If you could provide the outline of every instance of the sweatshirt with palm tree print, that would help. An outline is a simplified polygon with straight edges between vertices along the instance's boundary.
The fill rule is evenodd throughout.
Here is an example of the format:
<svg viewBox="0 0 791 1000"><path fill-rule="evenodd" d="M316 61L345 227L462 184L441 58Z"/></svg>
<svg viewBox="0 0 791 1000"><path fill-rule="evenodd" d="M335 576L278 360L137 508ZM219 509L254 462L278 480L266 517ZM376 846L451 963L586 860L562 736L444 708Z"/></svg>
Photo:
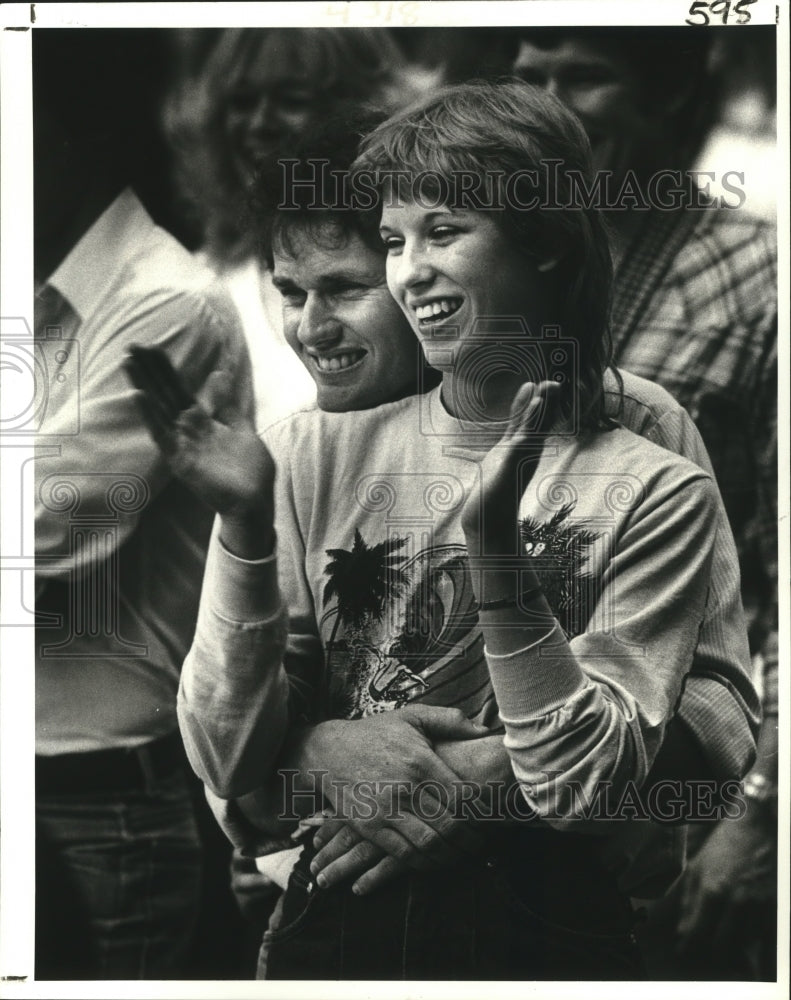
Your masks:
<svg viewBox="0 0 791 1000"><path fill-rule="evenodd" d="M303 411L270 428L265 437L278 465L277 487L278 556L258 562L240 561L212 540L195 642L182 673L178 712L188 754L228 835L242 847L248 834L231 820L233 800L263 786L291 724L329 717L353 718L400 707L412 700L460 708L477 723L505 728L515 773L535 790L530 803L541 813L556 815L564 800L564 775L588 788L603 780L621 784L643 779L675 711L698 644L694 670L681 705L692 704L684 722L708 736L704 745L725 777L740 774L754 751L755 698L740 607L732 537L693 424L664 391L628 375L624 416L645 438L622 427L586 438L561 434L549 439L519 512L524 556L535 567L561 628L529 670L521 656L486 658L459 516L467 494L477 489L481 456L492 443L447 415L437 391L367 411L344 414ZM697 466L651 442L650 438L691 455Z"/></svg>

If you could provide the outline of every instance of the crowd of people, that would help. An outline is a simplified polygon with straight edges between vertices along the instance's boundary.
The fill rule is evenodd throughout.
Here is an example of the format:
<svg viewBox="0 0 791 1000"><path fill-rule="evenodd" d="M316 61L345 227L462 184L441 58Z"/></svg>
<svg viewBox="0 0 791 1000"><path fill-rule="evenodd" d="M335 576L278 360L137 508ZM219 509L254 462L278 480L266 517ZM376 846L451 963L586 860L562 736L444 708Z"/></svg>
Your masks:
<svg viewBox="0 0 791 1000"><path fill-rule="evenodd" d="M742 197L734 208L694 177L700 151L723 115L718 74L725 60L708 33L658 29L520 29L493 31L313 29L34 33L36 335L52 376L40 430L48 446L36 460L36 978L213 978L434 980L679 979L774 981L776 972L777 842L777 279L775 227Z"/></svg>

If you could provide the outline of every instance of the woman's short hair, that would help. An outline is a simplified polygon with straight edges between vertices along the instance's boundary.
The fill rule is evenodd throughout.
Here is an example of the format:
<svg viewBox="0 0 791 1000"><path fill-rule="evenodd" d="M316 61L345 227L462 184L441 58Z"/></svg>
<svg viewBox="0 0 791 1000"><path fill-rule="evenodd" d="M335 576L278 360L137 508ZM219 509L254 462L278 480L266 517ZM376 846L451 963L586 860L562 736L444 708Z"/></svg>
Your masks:
<svg viewBox="0 0 791 1000"><path fill-rule="evenodd" d="M306 28L302 29L229 29L222 32L199 69L181 80L166 103L164 114L165 131L174 154L178 184L185 210L191 214L193 226L200 231L197 237L219 264L232 264L250 255L254 241L245 217L245 180L239 176L225 130L225 119L232 95L252 62L265 58L276 63L280 74L286 66L290 77L308 86L315 93L314 118L321 118L340 102L364 100L384 103L394 98L390 91L403 64L402 54L388 33L371 29Z"/></svg>
<svg viewBox="0 0 791 1000"><path fill-rule="evenodd" d="M593 180L590 146L581 123L552 95L516 79L493 82L475 81L448 87L392 116L363 141L355 169L375 172L379 189L392 182L397 170L399 192L419 182L421 195L431 197L433 187L451 205L490 211L498 217L513 240L516 251L528 257L558 260L556 265L544 273L562 337L575 340L577 347L576 389L582 426L596 427L603 423L602 379L613 354L608 322L613 269L604 218L579 195L581 180L590 188Z"/></svg>

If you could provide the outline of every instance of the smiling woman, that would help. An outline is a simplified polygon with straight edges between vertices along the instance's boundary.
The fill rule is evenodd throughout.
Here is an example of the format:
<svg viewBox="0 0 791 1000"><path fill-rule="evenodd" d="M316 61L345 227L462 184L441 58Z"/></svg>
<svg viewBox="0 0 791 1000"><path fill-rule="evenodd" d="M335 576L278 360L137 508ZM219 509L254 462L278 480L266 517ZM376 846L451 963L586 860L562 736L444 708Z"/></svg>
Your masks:
<svg viewBox="0 0 791 1000"><path fill-rule="evenodd" d="M450 87L381 124L365 139L360 166L381 173L382 215L313 205L315 173L264 226L291 342L318 384L322 407L292 414L255 439L196 405L180 413L174 384L167 400L154 379L137 380L171 463L193 454L191 486L209 501L219 478L223 504L206 574L196 638L181 675L179 718L191 762L211 791L219 819L239 847L255 855L272 835L291 834L300 812L315 812L260 953L267 979L632 979L641 977L629 898L661 895L683 864L683 836L648 820L641 795L665 745L678 734L677 709L698 652L707 672L720 660L744 677L745 632L732 602L726 628L722 581L736 578L717 490L708 471L616 422L617 378L605 379L610 261L605 230L594 208L557 210L565 180L551 171L537 207L485 211L438 201L430 207L388 185L400 170L407 181L431 169L452 185L476 170L491 187L554 156L586 172L591 150L579 123L552 97L520 83ZM418 364L418 339L442 372L442 384L421 395ZM233 469L254 486L229 505L224 491Z"/></svg>
<svg viewBox="0 0 791 1000"><path fill-rule="evenodd" d="M181 192L203 231L203 240L213 258L225 264L243 259L253 250L253 235L245 215L245 191L257 169L268 162L280 147L299 136L344 102L368 101L389 106L404 59L387 32L364 29L243 29L223 30L200 71L183 79L172 93L165 111L165 128L176 158Z"/></svg>
<svg viewBox="0 0 791 1000"><path fill-rule="evenodd" d="M443 369L447 400L466 393L468 402L479 395L475 374L490 356L493 342L485 331L493 326L509 345L522 341L521 354L525 353L523 329L537 342L545 325L556 327L574 344L576 367L573 379L566 378L561 406L566 414L579 407L581 426L596 429L603 421L602 377L611 355L608 315L613 266L601 214L569 195L574 171L587 178L591 169L591 146L579 122L550 94L516 81L496 84L474 83L449 88L396 114L364 140L354 171L378 177L382 204L381 233L388 251L388 285L424 345L430 364ZM489 379L489 416L507 418L509 402L526 375L519 362L500 366L499 377ZM448 193L447 204L436 206L416 196L417 178L435 176L435 187ZM486 195L479 210L465 187L471 175L480 179ZM514 178L529 179L532 195L530 202L514 197ZM508 336L501 323L509 318L517 336ZM563 170L547 169L547 164L562 162Z"/></svg>
<svg viewBox="0 0 791 1000"><path fill-rule="evenodd" d="M470 379L497 339L498 332L487 336L478 320L483 317L518 317L535 337L553 314L547 309L547 283L541 279L541 268L553 267L558 261L525 254L492 215L471 211L430 211L413 202L395 207L389 198L382 214L381 232L387 249L387 284L422 341L428 362L446 374L447 400L458 400L459 382ZM497 377L487 379L485 406L491 418L506 419L515 393L526 377L520 366L503 366Z"/></svg>

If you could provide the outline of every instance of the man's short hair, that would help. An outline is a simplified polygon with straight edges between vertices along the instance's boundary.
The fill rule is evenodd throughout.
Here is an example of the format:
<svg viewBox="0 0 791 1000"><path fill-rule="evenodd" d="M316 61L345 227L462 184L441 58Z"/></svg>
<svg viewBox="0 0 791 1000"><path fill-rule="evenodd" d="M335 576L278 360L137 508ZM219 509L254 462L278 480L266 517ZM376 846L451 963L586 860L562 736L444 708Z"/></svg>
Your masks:
<svg viewBox="0 0 791 1000"><path fill-rule="evenodd" d="M321 245L333 250L342 247L352 235L359 236L366 245L384 256L385 250L378 231L380 211L375 203L368 209L361 207L350 194L351 168L362 139L386 118L385 112L355 105L346 105L321 124L310 130L310 134L289 143L288 147L261 168L254 182L249 199L249 207L257 233L260 256L272 267L274 249L281 248L288 254L292 252L291 236L296 232L307 233Z"/></svg>
<svg viewBox="0 0 791 1000"><path fill-rule="evenodd" d="M534 27L517 29L512 36L512 58L516 60L521 42L525 41L542 50L552 50L569 41L583 43L620 62L637 84L636 100L647 112L672 108L670 115L679 144L692 157L719 113L715 78L712 72L712 56L715 32L687 27L611 27Z"/></svg>

